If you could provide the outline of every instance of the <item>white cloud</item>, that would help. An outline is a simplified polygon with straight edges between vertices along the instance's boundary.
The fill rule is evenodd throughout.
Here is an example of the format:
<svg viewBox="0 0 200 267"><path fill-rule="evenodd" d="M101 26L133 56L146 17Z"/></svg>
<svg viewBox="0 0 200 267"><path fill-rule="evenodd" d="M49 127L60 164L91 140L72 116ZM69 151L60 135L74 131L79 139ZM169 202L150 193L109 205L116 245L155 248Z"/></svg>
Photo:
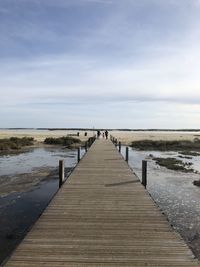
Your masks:
<svg viewBox="0 0 200 267"><path fill-rule="evenodd" d="M165 58L149 62L139 68L129 65L127 66L105 67L86 58L75 57L69 58L59 57L52 60L48 58L36 61L21 64L21 69L19 64L16 63L16 67L8 68L6 73L5 68L2 68L1 83L1 87L4 89L1 94L4 104L21 103L28 103L46 102L50 104L62 102L92 102L123 102L127 101L148 102L169 101L180 103L187 103L194 104L200 102L200 92L199 87L200 83L200 79L198 75L198 59L196 65L194 60L191 61L185 58L184 63L180 53L175 60L174 56L171 60Z"/></svg>
<svg viewBox="0 0 200 267"><path fill-rule="evenodd" d="M121 127L132 127L133 123L142 128L142 124L149 128L160 127L166 125L170 127L178 127L184 125L193 126L200 116L198 109L200 105L200 79L199 75L200 63L200 54L199 49L200 35L199 31L200 21L195 15L193 20L184 14L183 19L184 23L178 28L179 21L174 20L174 29L161 19L161 15L151 10L157 18L158 25L150 27L147 22L151 21L153 15L140 10L145 5L146 1L138 7L138 1L127 1L133 7L137 7L141 13L127 9L130 5L117 1L109 12L103 15L103 19L97 22L95 27L90 29L80 27L81 31L86 32L85 36L74 35L73 38L77 40L77 45L73 52L68 48L66 43L66 50L57 52L56 48L53 52L43 51L31 57L3 59L0 63L0 74L1 112L7 115L12 122L10 114L17 114L23 117L23 113L29 113L34 122L38 117L38 113L44 114L41 124L45 121L50 122L57 110L64 115L66 109L71 114L61 117L60 122L66 119L72 123L72 119L77 123L81 121L87 124L89 120L93 121L97 120L100 126L104 122L108 128L110 122L114 123L112 127L117 127L117 117L126 118L120 122ZM50 41L57 38L59 42L67 40L64 35L53 30L37 26L30 27L34 30L30 34L25 27L14 35L27 41L39 38ZM111 4L113 1L95 0L84 0L80 1L50 1L45 3L49 5L68 6L72 4L88 3ZM167 6L174 5L179 8L180 2L175 1L165 2L159 1L160 6ZM4 42L8 41L9 34L4 36ZM159 2L154 0L154 5ZM17 40L12 40L14 45ZM43 1L37 1L39 5ZM77 105L80 105L77 113ZM131 117L126 117L127 113Z"/></svg>

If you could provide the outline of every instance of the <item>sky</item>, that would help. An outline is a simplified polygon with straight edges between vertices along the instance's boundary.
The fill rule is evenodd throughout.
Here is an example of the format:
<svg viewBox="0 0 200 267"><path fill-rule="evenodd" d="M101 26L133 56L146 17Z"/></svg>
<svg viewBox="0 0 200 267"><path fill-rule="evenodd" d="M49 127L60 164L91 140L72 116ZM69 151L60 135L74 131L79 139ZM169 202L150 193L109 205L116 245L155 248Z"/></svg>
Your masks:
<svg viewBox="0 0 200 267"><path fill-rule="evenodd" d="M169 128L183 129L200 127L200 0L45 0L0 0L0 128L19 127L55 127L124 128L141 129L156 128L162 129Z"/></svg>

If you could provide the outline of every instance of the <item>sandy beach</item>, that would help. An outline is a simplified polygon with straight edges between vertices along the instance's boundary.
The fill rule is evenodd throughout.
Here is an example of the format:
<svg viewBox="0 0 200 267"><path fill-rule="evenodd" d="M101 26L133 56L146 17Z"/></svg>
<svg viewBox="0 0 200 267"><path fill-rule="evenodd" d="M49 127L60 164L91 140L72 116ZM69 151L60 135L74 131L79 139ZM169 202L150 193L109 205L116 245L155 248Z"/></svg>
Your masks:
<svg viewBox="0 0 200 267"><path fill-rule="evenodd" d="M190 132L156 131L119 131L113 130L108 133L113 136L126 145L131 144L132 141L143 140L147 139L150 140L194 140L194 138L200 138L200 132ZM5 138L9 138L14 136L17 137L33 137L38 142L43 142L45 138L50 137L72 136L78 138L82 141L86 141L90 137L96 134L96 131L70 130L52 130L54 131L46 130L42 130L26 129L12 130L0 130L0 139ZM77 132L79 132L79 136L77 136ZM85 136L85 132L87 132L87 136Z"/></svg>
<svg viewBox="0 0 200 267"><path fill-rule="evenodd" d="M194 138L200 138L200 133L196 132L176 132L148 131L115 131L111 132L111 136L112 135L124 144L129 144L133 141L144 140L164 140L168 141L173 140L194 140Z"/></svg>
<svg viewBox="0 0 200 267"><path fill-rule="evenodd" d="M93 136L93 131L89 131L87 132L87 136L85 136L85 131L64 130L57 130L53 131L47 130L38 130L30 129L20 130L22 129L16 130L12 130L8 129L10 130L0 130L0 139L14 137L20 137L18 138L25 137L32 137L38 142L42 142L48 137L58 137L67 136L67 135L79 138L82 141L86 140L90 137ZM77 134L79 131L79 136L77 136Z"/></svg>

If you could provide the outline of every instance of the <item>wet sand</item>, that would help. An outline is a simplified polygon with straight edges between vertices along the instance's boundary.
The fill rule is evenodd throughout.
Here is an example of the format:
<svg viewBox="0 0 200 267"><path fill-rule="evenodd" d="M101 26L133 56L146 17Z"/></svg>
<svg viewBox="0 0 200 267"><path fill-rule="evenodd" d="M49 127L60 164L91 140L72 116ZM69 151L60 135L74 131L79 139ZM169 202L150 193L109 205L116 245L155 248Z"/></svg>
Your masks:
<svg viewBox="0 0 200 267"><path fill-rule="evenodd" d="M53 168L45 167L41 168L37 168L31 173L23 173L12 175L4 175L0 176L0 197L3 197L9 195L9 194L18 192L19 193L26 192L32 190L32 188L40 184L41 182L50 180L53 177L58 177L58 170Z"/></svg>

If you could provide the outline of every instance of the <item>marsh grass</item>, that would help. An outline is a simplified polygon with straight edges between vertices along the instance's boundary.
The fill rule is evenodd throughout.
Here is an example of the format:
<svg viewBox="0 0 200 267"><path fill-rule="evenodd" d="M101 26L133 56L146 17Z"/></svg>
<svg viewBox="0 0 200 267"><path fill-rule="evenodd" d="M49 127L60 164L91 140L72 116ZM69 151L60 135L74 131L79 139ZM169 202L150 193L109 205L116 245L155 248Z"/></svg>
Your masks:
<svg viewBox="0 0 200 267"><path fill-rule="evenodd" d="M192 151L182 151L178 153L184 155L189 156L200 156L200 152Z"/></svg>
<svg viewBox="0 0 200 267"><path fill-rule="evenodd" d="M200 151L200 139L196 138L195 137L194 141L186 140L175 140L171 141L157 140L159 141L151 140L147 140L133 141L131 145L131 147L135 148L139 150L147 150L166 151L183 151L184 149L184 153L189 153L188 151L194 150L195 151Z"/></svg>
<svg viewBox="0 0 200 267"><path fill-rule="evenodd" d="M0 139L0 150L1 152L5 152L13 150L17 150L21 149L21 148L26 146L30 146L34 144L34 138L30 137L26 137L20 138L16 137L12 137L8 139Z"/></svg>
<svg viewBox="0 0 200 267"><path fill-rule="evenodd" d="M88 144L93 145L91 144L95 141L96 137L92 136L94 137L89 137L87 141Z"/></svg>
<svg viewBox="0 0 200 267"><path fill-rule="evenodd" d="M194 182L193 180L193 185L200 187L200 180L195 180Z"/></svg>
<svg viewBox="0 0 200 267"><path fill-rule="evenodd" d="M191 158L193 157L189 156L178 155L179 158L188 159L193 159Z"/></svg>
<svg viewBox="0 0 200 267"><path fill-rule="evenodd" d="M45 144L60 145L65 146L69 148L71 148L73 145L81 143L80 139L67 136L63 136L63 137L56 138L50 137L51 138L46 138L44 141Z"/></svg>
<svg viewBox="0 0 200 267"><path fill-rule="evenodd" d="M168 169L177 171L188 172L193 172L195 171L191 168L192 163L186 163L181 160L174 158L161 158L157 157L152 159L155 160L158 165L165 167Z"/></svg>

